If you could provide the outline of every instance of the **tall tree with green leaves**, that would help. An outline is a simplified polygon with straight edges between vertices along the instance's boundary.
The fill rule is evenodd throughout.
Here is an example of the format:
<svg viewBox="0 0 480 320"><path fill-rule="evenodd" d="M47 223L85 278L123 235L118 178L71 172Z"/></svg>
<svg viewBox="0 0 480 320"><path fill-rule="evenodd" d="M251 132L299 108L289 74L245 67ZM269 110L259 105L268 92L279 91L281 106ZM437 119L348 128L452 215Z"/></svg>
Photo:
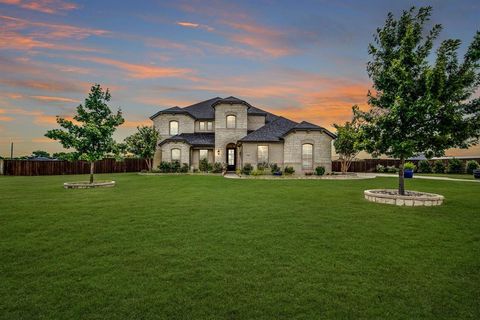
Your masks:
<svg viewBox="0 0 480 320"><path fill-rule="evenodd" d="M341 173L346 174L352 162L356 157L362 149L362 143L361 124L359 119L357 110L358 110L358 106L352 106L353 113L353 117L352 121L347 121L343 125L335 124L332 125L336 128L336 133L337 137L334 141L335 152L339 155L339 159L341 162Z"/></svg>
<svg viewBox="0 0 480 320"><path fill-rule="evenodd" d="M149 171L152 171L153 159L155 152L159 136L158 131L152 126L137 126L137 132L126 138L125 142L127 146L127 151L131 153L140 158L145 159Z"/></svg>
<svg viewBox="0 0 480 320"><path fill-rule="evenodd" d="M377 29L373 42L369 46L369 53L372 59L367 65L367 71L373 83L373 91L368 94L370 110L365 112L357 111L358 116L364 120L362 128L366 141L365 150L374 154L383 154L400 159L399 182L398 192L403 195L405 191L403 174L405 159L424 152L428 156L442 156L447 148L466 148L477 143L480 136L480 99L471 97L480 85L479 67L480 51L480 32L477 31L462 60L459 61L457 52L461 44L460 40L448 39L441 42L436 52L436 56L431 55L434 42L440 34L442 26L436 23L429 31L425 30L432 11L432 7L413 8L403 12L399 20L395 19L393 14L389 13L384 26Z"/></svg>
<svg viewBox="0 0 480 320"><path fill-rule="evenodd" d="M80 104L76 109L77 113L73 118L75 122L59 117L57 117L57 122L63 129L57 129L49 130L44 136L59 141L65 149L75 149L78 155L78 159L90 162L90 183L94 182L94 166L96 161L103 159L105 155L114 149L115 143L112 137L117 127L125 122L120 109L115 113L112 112L107 103L111 100L111 95L108 89L105 92L98 83L92 86L89 94L85 101L84 105Z"/></svg>
<svg viewBox="0 0 480 320"><path fill-rule="evenodd" d="M49 158L50 157L50 153L46 152L48 151L40 150L36 150L32 152L32 156L36 158L39 157Z"/></svg>

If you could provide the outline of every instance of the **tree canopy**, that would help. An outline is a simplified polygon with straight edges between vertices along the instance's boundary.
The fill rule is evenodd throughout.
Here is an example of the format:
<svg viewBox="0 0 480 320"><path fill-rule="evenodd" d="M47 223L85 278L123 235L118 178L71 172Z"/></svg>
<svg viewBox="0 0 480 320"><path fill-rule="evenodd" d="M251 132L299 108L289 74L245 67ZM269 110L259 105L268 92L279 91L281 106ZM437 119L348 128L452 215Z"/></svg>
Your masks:
<svg viewBox="0 0 480 320"><path fill-rule="evenodd" d="M150 171L152 170L152 163L156 148L159 136L158 131L152 126L141 126L137 128L137 132L126 138L125 141L127 147L127 151L140 158L144 158Z"/></svg>
<svg viewBox="0 0 480 320"><path fill-rule="evenodd" d="M336 128L336 133L337 137L334 141L335 152L339 154L339 159L341 162L341 169L342 173L346 173L348 170L352 161L358 154L362 150L361 131L361 124L358 118L358 113L354 112L359 109L356 105L352 108L354 115L352 121L347 121L342 125L336 124L332 125Z"/></svg>
<svg viewBox="0 0 480 320"><path fill-rule="evenodd" d="M394 18L393 13L389 13L383 27L377 29L373 42L369 46L370 61L367 65L368 74L373 82L373 90L368 92L368 100L371 110L364 112L357 110L357 115L365 121L362 128L364 134L366 151L375 154L382 154L401 159L399 191L403 195L403 164L405 159L423 153L429 156L441 156L448 148L466 148L477 143L480 136L480 99L472 97L480 83L479 67L480 51L480 32L477 31L462 60L458 60L458 50L462 42L457 39L447 39L442 41L437 49L435 57L430 56L433 46L442 29L442 25L436 24L429 31L425 30L432 11L432 7L412 8L403 12L398 20Z"/></svg>
<svg viewBox="0 0 480 320"><path fill-rule="evenodd" d="M45 136L60 142L64 148L76 150L79 159L91 162L91 173L90 182L93 182L93 178L94 162L102 159L108 153L113 151L115 144L112 136L118 126L125 122L120 109L114 114L107 104L111 98L109 90L104 91L98 83L92 86L89 94L85 101L84 105L80 104L76 110L76 114L71 121L61 117L57 117L57 123L64 129L53 129L48 131Z"/></svg>

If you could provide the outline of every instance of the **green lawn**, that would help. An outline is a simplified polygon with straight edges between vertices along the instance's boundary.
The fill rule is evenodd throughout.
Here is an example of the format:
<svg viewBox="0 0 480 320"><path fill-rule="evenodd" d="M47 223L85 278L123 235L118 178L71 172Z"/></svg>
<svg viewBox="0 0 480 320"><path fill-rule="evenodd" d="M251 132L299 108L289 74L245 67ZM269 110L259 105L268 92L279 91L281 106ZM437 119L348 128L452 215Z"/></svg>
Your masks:
<svg viewBox="0 0 480 320"><path fill-rule="evenodd" d="M90 190L64 190L61 184L65 181L85 180L85 177L60 176L46 177L0 177L0 317L6 319L298 319L350 318L403 319L425 318L480 319L480 183L422 180L407 180L408 189L439 193L447 196L443 206L418 208L390 206L366 202L361 195L366 188L395 187L395 178L347 181L315 180L235 180L206 176L139 176L134 174L100 175L99 179L114 178L118 184L115 188Z"/></svg>
<svg viewBox="0 0 480 320"><path fill-rule="evenodd" d="M443 173L445 174L439 173L432 173L428 174L422 173L414 173L414 175L423 176L442 177L458 179L467 179L472 180L476 179L474 178L473 174L451 174Z"/></svg>

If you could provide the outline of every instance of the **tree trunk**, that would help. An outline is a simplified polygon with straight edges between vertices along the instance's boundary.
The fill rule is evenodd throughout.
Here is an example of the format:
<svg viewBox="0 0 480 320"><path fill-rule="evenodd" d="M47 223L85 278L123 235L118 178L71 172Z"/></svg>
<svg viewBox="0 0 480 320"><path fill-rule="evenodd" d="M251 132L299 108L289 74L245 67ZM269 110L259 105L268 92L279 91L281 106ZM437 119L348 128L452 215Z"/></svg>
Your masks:
<svg viewBox="0 0 480 320"><path fill-rule="evenodd" d="M94 179L94 162L92 162L94 161L90 162L90 183L93 183Z"/></svg>
<svg viewBox="0 0 480 320"><path fill-rule="evenodd" d="M404 169L405 159L401 158L400 160L399 171L399 177L398 192L400 195L404 195L405 194L404 177Z"/></svg>
<svg viewBox="0 0 480 320"><path fill-rule="evenodd" d="M148 172L152 172L152 160L150 159L145 159L145 161L147 164L147 166Z"/></svg>

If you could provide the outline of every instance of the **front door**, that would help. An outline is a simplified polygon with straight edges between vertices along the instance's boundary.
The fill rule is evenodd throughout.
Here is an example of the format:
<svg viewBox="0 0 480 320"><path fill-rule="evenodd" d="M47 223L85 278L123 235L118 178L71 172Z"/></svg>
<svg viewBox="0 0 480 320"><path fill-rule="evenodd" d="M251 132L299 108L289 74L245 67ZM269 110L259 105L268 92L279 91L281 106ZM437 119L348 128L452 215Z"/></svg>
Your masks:
<svg viewBox="0 0 480 320"><path fill-rule="evenodd" d="M236 167L236 148L232 147L234 148L228 148L226 149L227 153L227 171L235 171Z"/></svg>

